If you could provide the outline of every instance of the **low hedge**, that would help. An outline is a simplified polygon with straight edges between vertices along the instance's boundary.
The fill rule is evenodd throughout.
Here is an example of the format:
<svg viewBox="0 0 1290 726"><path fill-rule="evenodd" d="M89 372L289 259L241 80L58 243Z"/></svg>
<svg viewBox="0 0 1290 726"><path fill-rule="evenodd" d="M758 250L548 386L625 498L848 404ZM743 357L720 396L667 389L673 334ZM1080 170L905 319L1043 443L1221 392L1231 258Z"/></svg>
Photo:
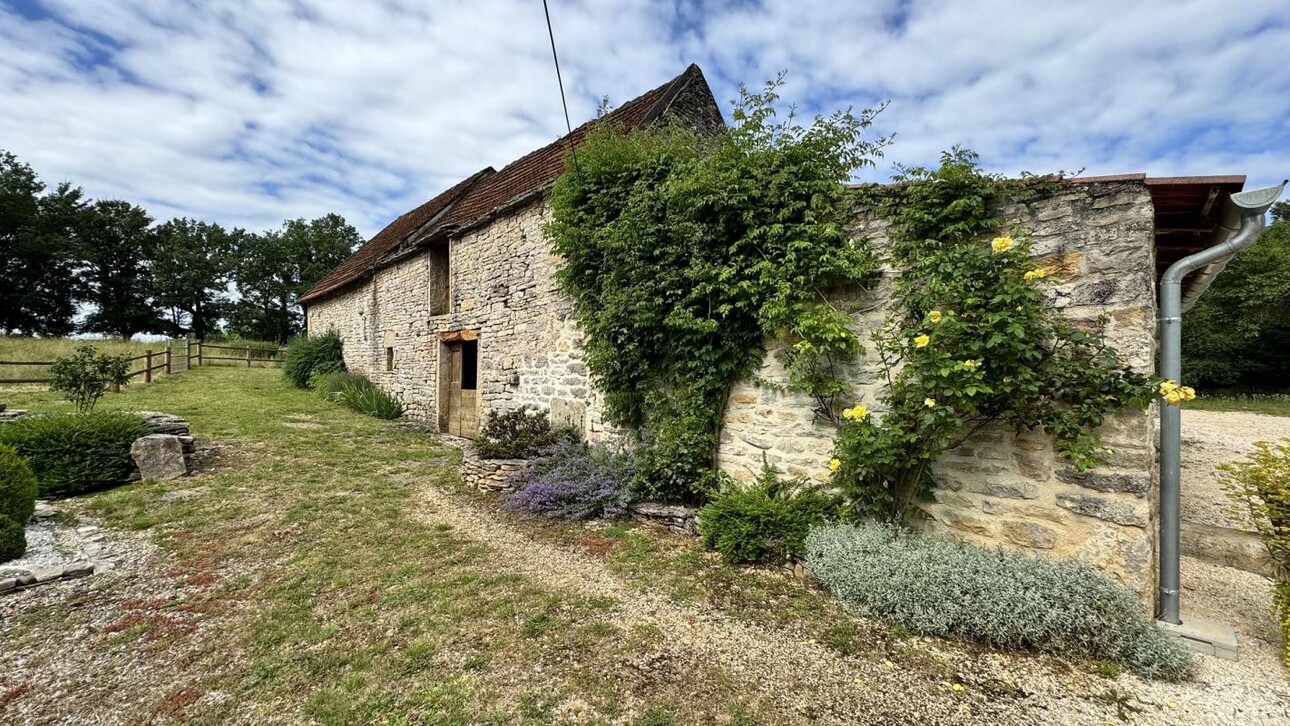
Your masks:
<svg viewBox="0 0 1290 726"><path fill-rule="evenodd" d="M85 414L56 414L28 416L0 426L0 443L11 447L28 462L37 479L38 493L41 497L65 497L123 484L136 468L129 451L133 441L149 432L141 418L130 414L97 412Z"/></svg>
<svg viewBox="0 0 1290 726"><path fill-rule="evenodd" d="M997 646L1026 648L1063 655L1111 660L1147 678L1178 679L1188 676L1193 662L1186 648L1161 630L1143 613L1137 595L1089 565L1071 561L1057 561L1009 551L984 549L964 542L943 541L884 526L831 525L812 530L806 541L807 563L814 576L845 604L867 614L893 622L920 634L971 639Z"/></svg>
<svg viewBox="0 0 1290 726"><path fill-rule="evenodd" d="M20 557L25 553L26 545L24 525L15 522L6 518L0 518L0 562L5 562Z"/></svg>

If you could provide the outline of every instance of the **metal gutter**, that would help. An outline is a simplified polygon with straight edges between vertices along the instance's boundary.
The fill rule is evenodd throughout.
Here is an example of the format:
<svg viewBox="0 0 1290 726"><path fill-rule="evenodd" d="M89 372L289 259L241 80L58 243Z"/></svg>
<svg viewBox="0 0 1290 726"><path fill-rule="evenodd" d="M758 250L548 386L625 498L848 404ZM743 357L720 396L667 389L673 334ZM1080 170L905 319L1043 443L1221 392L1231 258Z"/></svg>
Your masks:
<svg viewBox="0 0 1290 726"><path fill-rule="evenodd" d="M1232 194L1224 206L1219 232L1219 243L1174 263L1165 273L1160 283L1160 319L1161 329L1160 376L1181 383L1181 324L1183 311L1200 296L1232 257L1243 248L1257 241L1264 230L1266 212L1278 198L1286 185L1284 180L1280 185ZM1158 619L1175 626L1180 623L1179 595L1181 440L1181 408L1163 403L1160 430L1160 493L1159 594ZM1183 296L1183 280L1195 270L1202 270Z"/></svg>

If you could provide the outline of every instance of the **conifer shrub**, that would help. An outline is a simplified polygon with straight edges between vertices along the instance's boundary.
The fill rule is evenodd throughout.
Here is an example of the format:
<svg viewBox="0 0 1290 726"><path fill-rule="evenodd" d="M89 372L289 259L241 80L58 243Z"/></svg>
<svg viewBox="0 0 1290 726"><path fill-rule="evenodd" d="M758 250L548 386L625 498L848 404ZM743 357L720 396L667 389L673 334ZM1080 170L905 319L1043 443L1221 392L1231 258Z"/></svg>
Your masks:
<svg viewBox="0 0 1290 726"><path fill-rule="evenodd" d="M0 563L23 555L26 548L24 526L33 514L37 491L36 479L28 464L11 446L0 446Z"/></svg>
<svg viewBox="0 0 1290 726"><path fill-rule="evenodd" d="M295 387L304 389L309 387L312 374L321 366L326 370L343 370L343 342L334 330L323 335L310 337L304 336L294 339L289 343L284 359L283 368L284 374Z"/></svg>
<svg viewBox="0 0 1290 726"><path fill-rule="evenodd" d="M22 556L26 550L26 544L24 526L9 519L0 517L0 562L5 562Z"/></svg>
<svg viewBox="0 0 1290 726"><path fill-rule="evenodd" d="M541 457L515 479L517 490L506 497L503 504L511 509L541 516L571 520L622 516L636 497L629 483L638 475L639 461L634 452L615 450L601 444L591 444L565 439L543 449Z"/></svg>
<svg viewBox="0 0 1290 726"><path fill-rule="evenodd" d="M136 468L130 453L132 442L148 433L148 428L138 416L121 413L96 412L81 414L68 413L27 416L0 426L0 445L10 446L27 461L36 477L39 497L67 497L125 483Z"/></svg>
<svg viewBox="0 0 1290 726"><path fill-rule="evenodd" d="M755 563L776 563L804 555L804 542L811 528L837 518L841 512L840 504L836 498L807 483L805 479L780 480L772 467L764 466L756 482L747 488L736 488L706 505L699 512L699 525L706 546L720 553L726 561L734 564Z"/></svg>
<svg viewBox="0 0 1290 726"><path fill-rule="evenodd" d="M1186 648L1161 630L1143 613L1137 596L1088 564L1071 561L1056 561L1011 551L984 549L968 543L943 541L884 525L828 525L811 530L805 544L807 564L812 574L844 604L864 614L889 621L920 634L980 641L995 646L1030 649L1067 656L1108 660L1119 663L1143 677L1175 680L1189 676L1193 662Z"/></svg>

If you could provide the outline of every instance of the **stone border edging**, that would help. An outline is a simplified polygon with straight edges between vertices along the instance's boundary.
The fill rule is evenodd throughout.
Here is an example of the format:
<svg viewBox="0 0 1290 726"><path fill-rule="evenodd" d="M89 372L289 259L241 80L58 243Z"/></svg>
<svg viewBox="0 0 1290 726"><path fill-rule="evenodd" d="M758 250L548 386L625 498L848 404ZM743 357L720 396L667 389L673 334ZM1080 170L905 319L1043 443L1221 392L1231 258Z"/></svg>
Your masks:
<svg viewBox="0 0 1290 726"><path fill-rule="evenodd" d="M32 570L15 578L8 578L0 581L0 595L16 592L57 581L81 578L93 574L95 570L94 564L89 562L74 562L66 565L47 567Z"/></svg>

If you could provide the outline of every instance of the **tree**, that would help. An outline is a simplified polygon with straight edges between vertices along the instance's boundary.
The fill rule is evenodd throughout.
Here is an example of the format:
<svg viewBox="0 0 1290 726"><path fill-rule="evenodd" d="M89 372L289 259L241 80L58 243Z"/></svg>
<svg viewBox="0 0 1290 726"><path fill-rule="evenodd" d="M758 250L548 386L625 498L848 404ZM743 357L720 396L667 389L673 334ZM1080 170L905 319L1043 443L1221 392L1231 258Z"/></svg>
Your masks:
<svg viewBox="0 0 1290 726"><path fill-rule="evenodd" d="M1257 243L1236 255L1206 293L1186 315L1183 327L1183 366L1188 378L1199 386L1209 388L1242 386L1266 389L1290 388L1290 202L1276 204L1272 211L1273 222Z"/></svg>
<svg viewBox="0 0 1290 726"><path fill-rule="evenodd" d="M360 234L339 215L329 214L310 221L302 219L288 220L280 230L258 234L240 234L237 239L237 266L234 274L241 298L229 316L229 329L240 336L284 342L304 329L298 301L299 296L352 253L361 240Z"/></svg>
<svg viewBox="0 0 1290 726"><path fill-rule="evenodd" d="M0 329L6 333L21 332L25 334L65 335L73 331L76 287L68 282L73 280L76 266L74 235L77 219L84 207L81 190L64 183L51 192L43 194L45 188L31 167L18 161L14 155L0 150Z"/></svg>
<svg viewBox="0 0 1290 726"><path fill-rule="evenodd" d="M96 307L81 326L82 331L115 334L127 339L140 332L169 332L173 328L161 318L151 297L152 285L150 265L156 246L156 235L150 227L152 221L146 210L121 200L100 200L91 205L82 216L79 226L82 252L85 262L83 280L87 294L85 300Z"/></svg>
<svg viewBox="0 0 1290 726"><path fill-rule="evenodd" d="M225 308L228 284L233 279L231 252L236 233L230 233L218 225L184 218L176 218L156 228L156 249L151 271L153 293L156 305L169 311L169 321L175 329L191 332L199 339L207 338L216 328Z"/></svg>

